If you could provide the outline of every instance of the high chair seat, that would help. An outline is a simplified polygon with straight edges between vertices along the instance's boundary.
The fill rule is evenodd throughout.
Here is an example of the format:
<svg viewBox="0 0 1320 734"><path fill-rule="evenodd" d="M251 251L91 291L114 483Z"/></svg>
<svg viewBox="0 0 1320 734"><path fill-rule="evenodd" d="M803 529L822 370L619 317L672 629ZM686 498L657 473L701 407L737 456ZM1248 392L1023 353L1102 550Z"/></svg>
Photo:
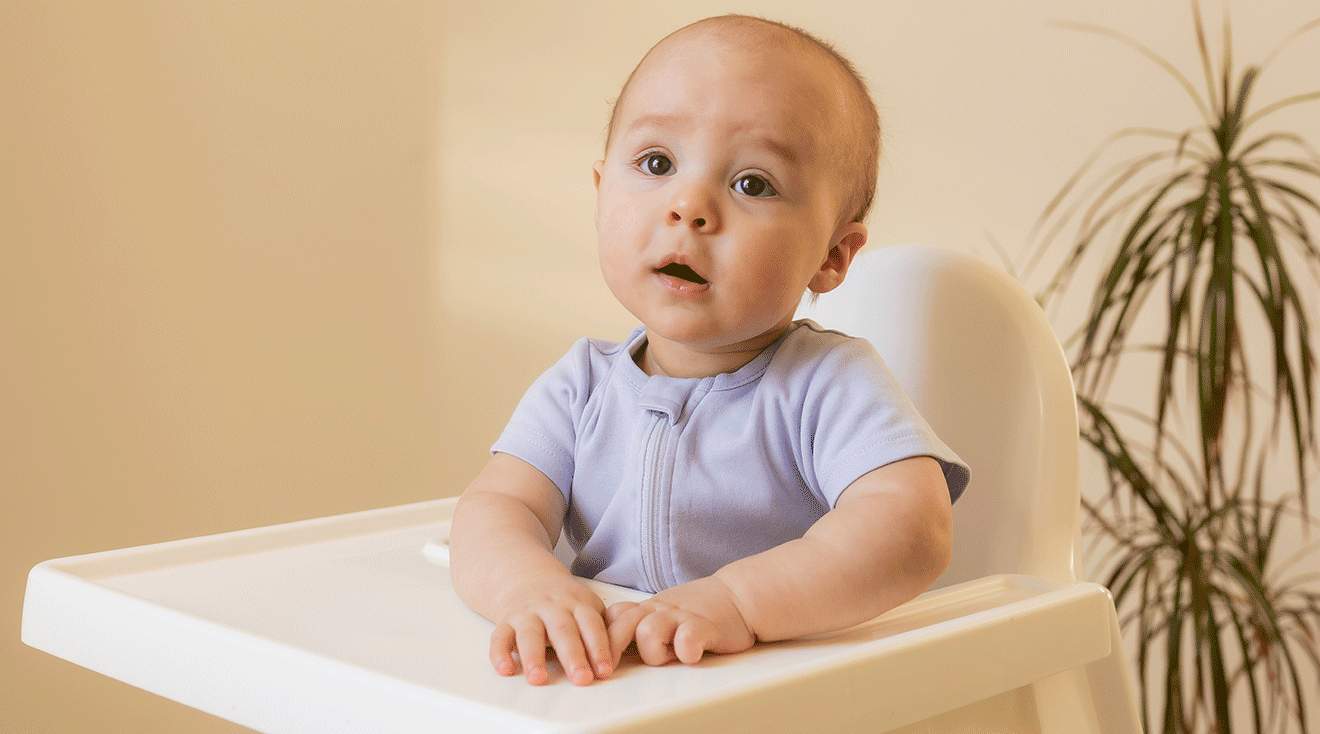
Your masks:
<svg viewBox="0 0 1320 734"><path fill-rule="evenodd" d="M30 572L23 614L23 642L98 672L268 734L460 732L1051 732L1138 733L1135 697L1110 596L1102 586L1077 580L1076 418L1066 362L1039 309L1014 281L973 258L931 248L894 246L859 257L845 285L802 313L824 325L871 338L941 437L972 466L973 483L955 507L956 544L953 564L934 590L874 620L838 633L756 647L739 655L709 656L696 666L625 666L607 681L579 689L558 675L544 688L494 674L485 656L491 626L456 599L445 568L450 499L43 562ZM638 592L591 582L606 601L640 598Z"/></svg>

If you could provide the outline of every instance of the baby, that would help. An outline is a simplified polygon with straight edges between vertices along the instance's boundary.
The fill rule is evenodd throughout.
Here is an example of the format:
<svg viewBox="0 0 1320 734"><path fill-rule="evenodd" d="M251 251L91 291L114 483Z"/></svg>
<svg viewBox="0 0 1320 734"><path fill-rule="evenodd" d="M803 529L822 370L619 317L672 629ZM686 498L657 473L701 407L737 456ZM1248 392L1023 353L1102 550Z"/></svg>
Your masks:
<svg viewBox="0 0 1320 734"><path fill-rule="evenodd" d="M638 64L615 103L603 159L594 165L600 264L610 291L643 325L622 343L584 339L531 387L493 448L490 462L463 494L452 521L451 554L453 588L470 607L495 623L489 655L496 672L547 683L546 649L552 647L569 680L581 686L610 675L631 643L646 664L695 663L706 653L734 653L762 642L838 630L871 618L923 592L945 568L950 556L951 504L967 485L968 470L919 417L868 343L792 318L804 292L825 293L839 285L868 234L863 222L875 189L879 128L875 107L852 66L821 41L789 26L749 17L723 16L694 23L661 40ZM655 593L648 601L608 607L576 577L588 577ZM550 552L563 529L577 555L570 573Z"/></svg>

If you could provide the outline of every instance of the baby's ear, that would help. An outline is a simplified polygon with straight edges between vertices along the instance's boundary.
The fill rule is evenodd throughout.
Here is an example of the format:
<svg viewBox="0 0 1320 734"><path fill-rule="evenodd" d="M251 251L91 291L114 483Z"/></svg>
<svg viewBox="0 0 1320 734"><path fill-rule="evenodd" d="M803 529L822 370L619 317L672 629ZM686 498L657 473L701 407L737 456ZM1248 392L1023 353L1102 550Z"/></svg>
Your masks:
<svg viewBox="0 0 1320 734"><path fill-rule="evenodd" d="M808 285L809 289L816 293L824 293L832 290L842 283L850 266L858 251L866 244L867 232L865 225L857 222L850 222L836 231L832 246L820 268Z"/></svg>

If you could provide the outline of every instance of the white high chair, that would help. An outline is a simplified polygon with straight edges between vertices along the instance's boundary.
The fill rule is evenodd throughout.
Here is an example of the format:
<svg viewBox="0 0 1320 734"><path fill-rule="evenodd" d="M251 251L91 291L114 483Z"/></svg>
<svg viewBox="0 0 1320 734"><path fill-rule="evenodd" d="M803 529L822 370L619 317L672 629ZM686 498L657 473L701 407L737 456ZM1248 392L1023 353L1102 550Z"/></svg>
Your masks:
<svg viewBox="0 0 1320 734"><path fill-rule="evenodd" d="M22 636L25 643L112 677L269 734L472 732L1048 732L1130 734L1140 732L1132 684L1109 593L1077 576L1077 426L1069 373L1057 341L1036 305L1016 282L973 258L935 249L909 246L885 248L858 258L844 286L801 314L872 340L937 431L972 466L972 484L955 507L956 540L953 564L931 592L872 621L839 633L757 647L740 655L710 656L697 666L625 667L604 683L577 689L561 677L541 689L493 673L485 657L490 625L461 605L448 584L445 543L451 499L44 562L31 570L25 599ZM608 603L639 593L592 583Z"/></svg>
<svg viewBox="0 0 1320 734"><path fill-rule="evenodd" d="M972 256L910 244L867 252L855 260L843 285L798 312L826 326L870 340L934 430L972 469L972 483L954 507L954 553L949 567L932 589L1011 573L1077 589L1097 587L1081 581L1077 419L1071 375L1064 354L1042 311L1016 280ZM1111 652L1099 661L1044 678L1000 698L977 703L913 729L919 731L1141 732L1136 694L1110 598L1108 614ZM1021 654L1030 657L1037 652L1028 636ZM1100 622L1090 619L1071 622L1077 629ZM1013 722L991 726L988 721L1002 715Z"/></svg>

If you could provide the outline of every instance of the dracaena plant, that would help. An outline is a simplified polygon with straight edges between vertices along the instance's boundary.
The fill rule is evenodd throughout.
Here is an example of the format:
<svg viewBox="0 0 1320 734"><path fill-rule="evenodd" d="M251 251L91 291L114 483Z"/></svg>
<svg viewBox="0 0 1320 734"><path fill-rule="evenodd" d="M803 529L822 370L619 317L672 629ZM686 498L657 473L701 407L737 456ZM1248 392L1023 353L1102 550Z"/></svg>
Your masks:
<svg viewBox="0 0 1320 734"><path fill-rule="evenodd" d="M1320 252L1313 234L1320 211L1320 157L1302 133L1266 128L1273 112L1320 99L1320 89L1308 89L1260 106L1252 93L1280 50L1320 25L1320 19L1304 25L1259 64L1235 67L1227 13L1217 54L1212 53L1198 6L1192 10L1204 88L1148 47L1109 28L1068 24L1121 41L1162 68L1188 93L1203 119L1187 130L1126 129L1102 145L1046 207L1034 233L1031 267L1051 247L1067 246L1063 262L1040 296L1044 304L1066 292L1086 255L1102 263L1084 322L1067 344L1077 389L1083 442L1095 450L1108 470L1108 493L1084 504L1091 539L1105 550L1101 565L1136 653L1147 730L1180 733L1309 730L1308 695L1320 689L1320 599L1315 578L1296 569L1315 548L1308 491L1317 461L1314 327L1320 315ZM1133 395L1111 395L1115 373L1141 363L1156 371L1146 406L1127 405ZM1141 148L1107 167L1119 144Z"/></svg>

